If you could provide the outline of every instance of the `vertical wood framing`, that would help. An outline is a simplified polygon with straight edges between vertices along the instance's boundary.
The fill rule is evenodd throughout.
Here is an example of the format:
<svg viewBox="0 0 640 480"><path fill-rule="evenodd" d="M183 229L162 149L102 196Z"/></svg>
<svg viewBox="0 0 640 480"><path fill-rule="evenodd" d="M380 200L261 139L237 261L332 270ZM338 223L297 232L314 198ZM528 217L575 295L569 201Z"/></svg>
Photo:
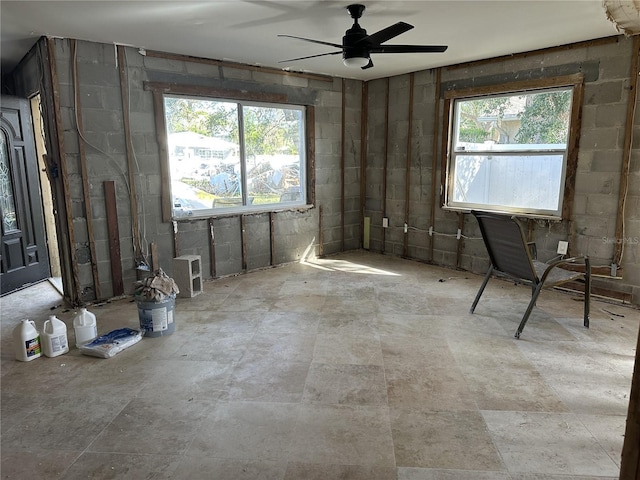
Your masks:
<svg viewBox="0 0 640 480"><path fill-rule="evenodd" d="M59 86L56 63L54 38L47 38L47 44L52 92L53 102L56 146L59 155L60 173L62 181L68 235L73 288L70 294L70 300L73 305L82 304L82 298L79 279L79 274L77 256L75 245L75 234L69 189L68 166L67 167L64 139L62 132L63 126L60 104L60 97Z"/></svg>
<svg viewBox="0 0 640 480"><path fill-rule="evenodd" d="M171 222L173 230L173 249L174 253L173 258L180 256L179 239L179 233L178 229L179 223L175 220Z"/></svg>
<svg viewBox="0 0 640 480"><path fill-rule="evenodd" d="M215 240L214 221L213 217L208 219L209 231L209 239L210 261L210 266L211 275L214 279L217 277L216 264L216 257Z"/></svg>
<svg viewBox="0 0 640 480"><path fill-rule="evenodd" d="M436 83L434 105L434 115L432 149L431 182L431 200L429 218L429 226L435 230L435 220L436 202L438 197L437 192L437 177L436 177L438 161L438 139L439 111L441 100L441 68L436 68ZM433 262L434 250L434 236L428 236L429 246L428 245L429 254L428 260Z"/></svg>
<svg viewBox="0 0 640 480"><path fill-rule="evenodd" d="M121 95L124 131L125 136L126 154L129 184L130 206L132 221L134 252L136 260L142 255L142 250L140 240L140 234L138 210L138 204L136 192L135 171L135 160L131 135L129 99L128 79L126 69L126 61L123 46L117 45L117 55L119 72Z"/></svg>
<svg viewBox="0 0 640 480"><path fill-rule="evenodd" d="M119 296L124 294L124 290L122 274L120 240L118 224L115 185L115 181L103 181L104 189L109 241L111 271L113 294L115 296Z"/></svg>
<svg viewBox="0 0 640 480"><path fill-rule="evenodd" d="M406 158L405 185L405 201L404 222L405 226L409 224L410 204L411 171L412 142L413 118L414 96L414 73L410 73L409 98L408 127ZM409 234L407 229L404 234L403 256L408 257L408 248Z"/></svg>
<svg viewBox="0 0 640 480"><path fill-rule="evenodd" d="M382 194L382 216L384 219L387 215L387 179L388 157L388 151L389 111L390 81L388 77L386 79L385 108L384 131L383 162ZM382 245L381 250L384 254L386 241L386 231L383 227L382 232Z"/></svg>
<svg viewBox="0 0 640 480"><path fill-rule="evenodd" d="M640 38L636 35L633 40L633 46L631 63L630 78L625 127L625 134L623 146L623 163L622 163L615 235L616 239L613 262L620 267L624 249L625 224L625 207L628 190L633 134L635 122L635 109L636 109L639 69L640 43Z"/></svg>
<svg viewBox="0 0 640 480"><path fill-rule="evenodd" d="M458 212L458 230L460 233L460 237L457 241L456 264L457 268L461 268L461 259L463 244L463 238L462 236L464 232L464 215L462 212Z"/></svg>
<svg viewBox="0 0 640 480"><path fill-rule="evenodd" d="M307 173L307 204L315 204L316 200L315 191L316 176L315 171L315 110L313 106L306 106L306 127L307 143L306 147L307 151L307 164L308 168Z"/></svg>
<svg viewBox="0 0 640 480"><path fill-rule="evenodd" d="M247 266L247 250L246 227L246 215L240 215L241 238L242 270L246 272L248 267Z"/></svg>
<svg viewBox="0 0 640 480"><path fill-rule="evenodd" d="M93 226L93 219L90 195L90 187L88 177L86 151L83 130L83 123L81 103L80 87L78 79L77 48L77 40L71 39L71 55L73 67L74 104L76 119L76 128L78 129L79 137L78 141L84 204L85 208L88 238L90 252L93 282L95 295L97 300L102 300L102 295L99 280L97 264L98 264L95 243L95 238Z"/></svg>
<svg viewBox="0 0 640 480"><path fill-rule="evenodd" d="M368 108L368 82L362 82L361 119L361 127L360 180L360 206L361 234L362 244L364 248L365 226L364 220L365 216L366 196L366 168L367 164L366 160L367 152L367 138L368 126L367 122Z"/></svg>
<svg viewBox="0 0 640 480"><path fill-rule="evenodd" d="M271 211L269 214L270 239L270 265L273 266L276 260L275 239L275 212Z"/></svg>
<svg viewBox="0 0 640 480"><path fill-rule="evenodd" d="M161 200L162 216L163 222L168 222L172 221L172 206L170 185L169 162L167 147L167 135L165 127L164 112L164 102L162 93L153 89L154 116L157 140L159 149L161 182Z"/></svg>
<svg viewBox="0 0 640 480"><path fill-rule="evenodd" d="M151 242L150 246L151 256L151 264L152 272L158 271L159 267L159 260L157 243L155 242Z"/></svg>
<svg viewBox="0 0 640 480"><path fill-rule="evenodd" d="M319 220L318 218L319 224L319 257L323 257L324 253L324 243L323 222L323 208L320 204L319 209Z"/></svg>
<svg viewBox="0 0 640 480"><path fill-rule="evenodd" d="M640 354L640 332L639 330L636 350L636 354L631 387L624 439L621 458L620 479L623 480L640 479Z"/></svg>
<svg viewBox="0 0 640 480"><path fill-rule="evenodd" d="M341 119L341 192L341 236L340 251L344 251L345 235L345 132L346 124L345 120L346 110L346 79L342 78Z"/></svg>

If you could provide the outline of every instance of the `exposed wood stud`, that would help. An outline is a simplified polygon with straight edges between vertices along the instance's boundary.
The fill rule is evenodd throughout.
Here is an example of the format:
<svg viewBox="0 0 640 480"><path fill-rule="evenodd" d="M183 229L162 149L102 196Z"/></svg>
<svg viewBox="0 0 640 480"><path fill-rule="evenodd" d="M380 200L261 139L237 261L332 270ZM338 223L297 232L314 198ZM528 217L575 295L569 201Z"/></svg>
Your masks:
<svg viewBox="0 0 640 480"><path fill-rule="evenodd" d="M160 268L159 263L159 259L157 243L155 242L151 242L150 246L151 258L151 266L152 272L156 271Z"/></svg>
<svg viewBox="0 0 640 480"><path fill-rule="evenodd" d="M368 105L368 82L362 82L361 118L360 163L360 208L361 230L361 245L364 245L364 231L365 227L364 223L366 200L366 191L367 141L368 123L367 125Z"/></svg>
<svg viewBox="0 0 640 480"><path fill-rule="evenodd" d="M622 260L624 248L625 224L625 207L628 190L634 125L635 125L635 113L638 94L639 59L640 55L640 38L637 34L633 39L633 46L631 62L629 89L629 94L627 102L627 106L625 128L625 134L623 146L623 161L621 169L621 173L617 214L616 227L615 232L616 238L613 262L619 266Z"/></svg>
<svg viewBox="0 0 640 480"><path fill-rule="evenodd" d="M216 261L215 235L214 225L214 221L213 217L208 219L209 231L209 239L210 261L210 266L211 276L216 279L217 276Z"/></svg>
<svg viewBox="0 0 640 480"><path fill-rule="evenodd" d="M389 109L390 87L390 80L388 76L386 79L385 106L384 131L383 162L382 196L382 216L383 218L387 217L387 180L388 158L388 145L389 141L388 137L389 127ZM386 229L382 228L382 243L381 250L384 254L386 241Z"/></svg>
<svg viewBox="0 0 640 480"><path fill-rule="evenodd" d="M270 212L269 215L270 239L270 265L273 266L276 261L275 238L275 212Z"/></svg>
<svg viewBox="0 0 640 480"><path fill-rule="evenodd" d="M436 204L438 196L437 191L437 177L436 177L438 161L438 132L441 88L441 68L436 68L436 79L434 105L434 118L433 129L432 152L431 179L431 200L429 216L429 226L435 230L435 220ZM428 235L429 261L433 261L434 249L434 237Z"/></svg>
<svg viewBox="0 0 640 480"><path fill-rule="evenodd" d="M411 164L413 131L413 125L414 91L414 85L415 81L414 77L414 73L410 73L409 98L408 127L406 155L405 180L405 201L404 222L405 226L409 224L410 205L411 175ZM407 230L404 234L403 256L408 257L408 252L409 234Z"/></svg>
<svg viewBox="0 0 640 480"><path fill-rule="evenodd" d="M345 237L345 167L346 169L345 160L345 155L346 119L345 121L346 113L346 92L347 80L343 78L342 81L341 114L341 158L340 162L341 178L341 195L340 199L341 211L341 219L340 221L341 229L340 252L344 251Z"/></svg>
<svg viewBox="0 0 640 480"><path fill-rule="evenodd" d="M63 125L60 103L60 97L59 84L56 66L55 49L54 39L47 36L47 43L53 102L55 131L55 137L57 141L57 152L59 156L58 160L60 165L60 173L62 181L66 217L72 275L72 285L73 289L70 293L70 300L73 305L78 305L82 303L82 297L79 279L79 272L75 242L75 228L74 228L69 186L68 169L64 144Z"/></svg>
<svg viewBox="0 0 640 480"><path fill-rule="evenodd" d="M169 161L167 135L165 127L164 110L164 100L161 92L153 90L154 116L156 135L159 149L160 163L161 189L161 205L163 222L168 222L172 221L172 205L170 184Z"/></svg>
<svg viewBox="0 0 640 480"><path fill-rule="evenodd" d="M128 80L124 47L118 44L117 49L117 54L119 74L125 142L128 176L130 203L133 237L134 254L136 262L143 254L140 239L140 233L138 209L138 201L136 192L135 161L131 132L129 104L129 97Z"/></svg>
<svg viewBox="0 0 640 480"><path fill-rule="evenodd" d="M103 181L104 189L109 241L112 287L114 296L119 296L124 294L121 259L120 239L118 223L117 208L115 185L115 181Z"/></svg>
<svg viewBox="0 0 640 480"><path fill-rule="evenodd" d="M457 268L461 268L461 259L464 242L462 235L464 234L464 215L462 212L458 212L458 230L460 233L460 237L457 241L456 260L456 264Z"/></svg>
<svg viewBox="0 0 640 480"><path fill-rule="evenodd" d="M175 221L175 220L171 222L173 229L173 247L174 253L173 257L175 258L179 256L180 256L179 239L179 231L178 227L180 222Z"/></svg>
<svg viewBox="0 0 640 480"><path fill-rule="evenodd" d="M324 242L323 221L323 208L321 204L319 207L319 219L318 217L319 225L319 257L323 257L324 253Z"/></svg>
<svg viewBox="0 0 640 480"><path fill-rule="evenodd" d="M78 67L77 60L77 40L71 39L71 55L73 66L74 104L76 119L76 128L78 129L79 137L78 141L82 183L83 189L83 197L85 208L89 246L90 252L93 282L95 295L97 300L102 300L101 290L99 280L95 242L90 192L90 186L88 178L86 152L83 131L84 131L82 115L80 88L77 71Z"/></svg>
<svg viewBox="0 0 640 480"><path fill-rule="evenodd" d="M621 458L620 479L623 480L629 479L630 480L640 478L640 354L640 332L639 330L636 350L636 354L631 386L624 439Z"/></svg>
<svg viewBox="0 0 640 480"><path fill-rule="evenodd" d="M247 266L247 249L246 226L246 215L240 215L240 226L241 230L240 234L241 234L242 270L246 272L248 267Z"/></svg>
<svg viewBox="0 0 640 480"><path fill-rule="evenodd" d="M315 138L315 108L312 106L306 106L306 129L307 143L306 147L307 153L307 164L308 168L307 177L307 204L315 205L316 200L315 195Z"/></svg>

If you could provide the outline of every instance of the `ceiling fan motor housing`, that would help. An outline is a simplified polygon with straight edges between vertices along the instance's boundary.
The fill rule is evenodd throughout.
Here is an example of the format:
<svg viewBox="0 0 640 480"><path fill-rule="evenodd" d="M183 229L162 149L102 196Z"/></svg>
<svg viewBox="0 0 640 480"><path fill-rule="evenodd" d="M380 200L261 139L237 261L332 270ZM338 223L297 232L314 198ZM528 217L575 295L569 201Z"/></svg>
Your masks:
<svg viewBox="0 0 640 480"><path fill-rule="evenodd" d="M346 31L342 39L343 51L343 59L360 57L361 58L369 58L370 54L370 46L368 41L361 41L367 37L367 32L356 23L352 28Z"/></svg>

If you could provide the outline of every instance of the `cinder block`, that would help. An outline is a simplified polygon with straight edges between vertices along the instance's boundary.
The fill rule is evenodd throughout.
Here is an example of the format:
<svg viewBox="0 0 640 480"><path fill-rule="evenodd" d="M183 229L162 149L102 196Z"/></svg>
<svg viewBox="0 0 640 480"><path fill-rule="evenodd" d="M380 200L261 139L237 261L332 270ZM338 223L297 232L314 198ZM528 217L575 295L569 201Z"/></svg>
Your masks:
<svg viewBox="0 0 640 480"><path fill-rule="evenodd" d="M202 293L202 278L201 257L198 255L183 255L173 259L173 278L180 290L179 297L183 297L190 298Z"/></svg>

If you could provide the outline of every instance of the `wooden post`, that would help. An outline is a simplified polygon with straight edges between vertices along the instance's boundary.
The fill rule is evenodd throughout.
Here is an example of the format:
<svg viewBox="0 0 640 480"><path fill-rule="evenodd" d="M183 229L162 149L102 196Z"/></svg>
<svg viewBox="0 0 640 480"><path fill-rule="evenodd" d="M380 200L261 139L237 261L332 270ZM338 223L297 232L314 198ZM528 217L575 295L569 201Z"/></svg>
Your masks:
<svg viewBox="0 0 640 480"><path fill-rule="evenodd" d="M214 218L209 218L208 222L209 224L209 240L210 258L210 262L211 276L215 279L217 275L216 266L216 258L215 241L214 222Z"/></svg>
<svg viewBox="0 0 640 480"><path fill-rule="evenodd" d="M240 218L241 234L242 258L242 267L243 271L247 271L247 251L246 228L246 216L241 214Z"/></svg>
<svg viewBox="0 0 640 480"><path fill-rule="evenodd" d="M622 452L621 463L620 480L637 480L640 476L640 352L640 332L639 330L637 344L634 370L632 380L624 442Z"/></svg>
<svg viewBox="0 0 640 480"><path fill-rule="evenodd" d="M151 242L150 246L151 254L151 264L152 272L153 272L157 271L160 267L159 266L159 260L158 256L157 243L155 242Z"/></svg>
<svg viewBox="0 0 640 480"><path fill-rule="evenodd" d="M362 245L364 246L365 226L364 220L365 216L366 194L366 173L367 133L368 97L368 83L363 81L362 86L361 128L361 134L360 173L360 209ZM368 249L368 244L366 248Z"/></svg>
<svg viewBox="0 0 640 480"><path fill-rule="evenodd" d="M340 252L344 251L345 233L345 137L346 119L345 121L346 113L346 79L342 78L342 83L341 118L341 179L341 235Z"/></svg>
<svg viewBox="0 0 640 480"><path fill-rule="evenodd" d="M270 265L273 266L276 260L275 239L275 212L269 212L270 234Z"/></svg>
<svg viewBox="0 0 640 480"><path fill-rule="evenodd" d="M441 80L441 68L436 68L436 82L434 108L434 128L433 133L431 177L431 200L429 222L429 227L432 227L435 231L435 220L436 202L438 197L437 192L437 179L436 175L438 162L437 160L438 148L437 144L438 134L438 127L440 100ZM434 237L429 235L429 261L433 261L434 251Z"/></svg>
<svg viewBox="0 0 640 480"><path fill-rule="evenodd" d="M79 152L83 190L83 197L86 215L87 229L92 268L92 274L96 299L101 301L102 297L100 287L97 264L97 255L95 245L95 240L93 226L93 219L90 196L90 189L86 161L86 152L83 131L83 126L81 102L80 92L77 69L77 41L72 38L71 45L73 68L74 102L76 121L76 125L79 135Z"/></svg>
<svg viewBox="0 0 640 480"><path fill-rule="evenodd" d="M409 100L408 125L407 150L406 155L405 188L405 201L404 222L405 226L409 224L410 204L411 163L412 147L412 127L413 107L414 85L414 73L410 73ZM403 250L403 256L407 258L408 254L409 235L408 231L405 228Z"/></svg>
<svg viewBox="0 0 640 480"><path fill-rule="evenodd" d="M104 181L105 200L106 208L110 252L111 272L113 292L113 296L121 296L124 292L122 273L121 258L120 241L118 223L115 187L115 181Z"/></svg>
<svg viewBox="0 0 640 480"><path fill-rule="evenodd" d="M384 219L387 215L387 202L386 198L387 194L387 179L388 157L388 152L389 108L389 99L390 81L388 76L386 79L386 97L385 110L384 133L383 162L382 196L382 216ZM386 229L382 228L382 245L381 250L384 254L386 239Z"/></svg>

